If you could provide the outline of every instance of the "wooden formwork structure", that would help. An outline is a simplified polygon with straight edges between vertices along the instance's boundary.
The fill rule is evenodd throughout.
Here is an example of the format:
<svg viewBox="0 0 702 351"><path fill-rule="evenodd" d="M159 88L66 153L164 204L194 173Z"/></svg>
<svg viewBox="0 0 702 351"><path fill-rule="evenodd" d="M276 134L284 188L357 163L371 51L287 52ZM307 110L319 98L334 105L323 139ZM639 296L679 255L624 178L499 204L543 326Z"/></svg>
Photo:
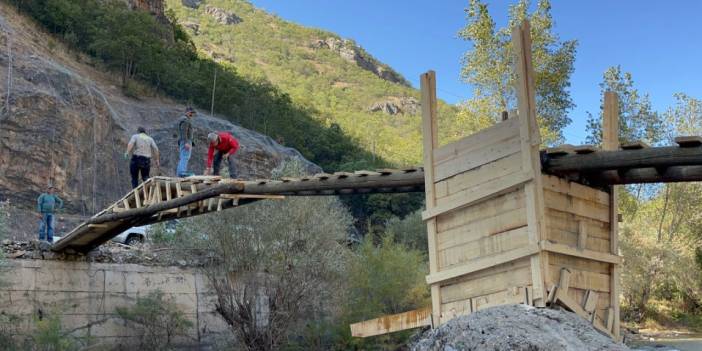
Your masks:
<svg viewBox="0 0 702 351"><path fill-rule="evenodd" d="M524 303L540 307L553 303L558 303L590 320L596 328L614 337L619 338L619 269L622 260L618 254L616 193L610 188L598 189L542 173L539 148L541 142L536 117L529 23L525 22L513 31L518 110L502 122L451 144L439 146L437 138L435 75L431 71L421 76L423 118L426 209L422 214L428 229L429 271L427 281L431 288L433 325L441 324L455 317L492 306L515 303ZM609 149L617 148L617 109L616 96L607 93L605 105L604 146Z"/></svg>

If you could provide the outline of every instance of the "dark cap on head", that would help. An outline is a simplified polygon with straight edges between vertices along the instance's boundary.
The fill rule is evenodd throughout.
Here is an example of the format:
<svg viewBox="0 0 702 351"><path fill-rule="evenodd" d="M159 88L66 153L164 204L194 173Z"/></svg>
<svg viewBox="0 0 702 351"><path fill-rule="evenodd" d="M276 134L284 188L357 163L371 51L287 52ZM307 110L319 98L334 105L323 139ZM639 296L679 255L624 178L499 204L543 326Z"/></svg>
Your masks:
<svg viewBox="0 0 702 351"><path fill-rule="evenodd" d="M146 131L144 127L138 127L138 133L146 133Z"/></svg>
<svg viewBox="0 0 702 351"><path fill-rule="evenodd" d="M188 106L185 111L185 113L194 113L196 112L192 107Z"/></svg>

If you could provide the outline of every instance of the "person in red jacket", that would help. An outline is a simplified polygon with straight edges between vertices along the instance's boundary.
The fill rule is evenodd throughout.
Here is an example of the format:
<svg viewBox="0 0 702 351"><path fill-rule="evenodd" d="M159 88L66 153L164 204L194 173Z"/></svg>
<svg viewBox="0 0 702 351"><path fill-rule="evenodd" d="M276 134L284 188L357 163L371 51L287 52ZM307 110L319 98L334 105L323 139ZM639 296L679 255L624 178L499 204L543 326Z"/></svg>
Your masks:
<svg viewBox="0 0 702 351"><path fill-rule="evenodd" d="M232 156L236 153L239 148L239 143L237 139L232 136L230 132L214 132L208 134L209 147L205 175L219 175L222 159L228 161L229 178L236 178L237 176L234 160Z"/></svg>

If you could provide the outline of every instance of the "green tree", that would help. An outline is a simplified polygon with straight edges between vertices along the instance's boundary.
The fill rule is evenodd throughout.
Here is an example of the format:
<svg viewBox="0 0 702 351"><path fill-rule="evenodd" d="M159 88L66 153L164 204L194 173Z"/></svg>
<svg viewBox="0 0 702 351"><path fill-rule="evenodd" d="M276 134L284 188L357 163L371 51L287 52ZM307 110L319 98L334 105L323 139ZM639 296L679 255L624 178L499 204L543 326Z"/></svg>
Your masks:
<svg viewBox="0 0 702 351"><path fill-rule="evenodd" d="M374 244L371 236L367 236L351 258L347 280L347 302L344 307L346 319L349 323L357 322L389 314L400 313L430 305L429 290L424 278L428 272L426 256L419 250L411 249L404 245L396 242L392 234L384 234L378 247ZM407 342L408 332L378 337L369 340L347 339L349 344L344 349L355 347L361 349L396 349Z"/></svg>
<svg viewBox="0 0 702 351"><path fill-rule="evenodd" d="M461 75L464 81L473 86L475 96L466 102L466 108L473 113L481 115L486 114L496 120L502 112L516 107L516 94L513 88L515 77L513 69L513 49L511 39L511 28L526 19L530 19L531 27L533 63L535 74L537 116L541 122L544 141L549 144L563 140L561 130L571 122L566 113L574 106L569 91L570 77L573 72L577 44L575 40L561 41L553 31L550 0L539 0L534 13L528 14L529 1L522 0L510 7L508 27L498 29L488 10L488 5L480 0L471 0L466 10L467 24L458 35L472 44L472 48L464 55Z"/></svg>
<svg viewBox="0 0 702 351"><path fill-rule="evenodd" d="M602 138L602 114L604 103L604 92L611 91L617 93L619 101L619 136L620 142L644 141L650 144L660 143L666 135L663 121L660 115L653 110L649 95L640 93L636 87L631 73L622 71L621 66L613 66L604 71L603 80L600 84L601 94L601 106L600 113L596 116L588 113L587 124L588 135L586 142L592 144L601 144Z"/></svg>
<svg viewBox="0 0 702 351"><path fill-rule="evenodd" d="M123 4L109 2L106 6L110 7L97 20L92 34L93 39L89 47L96 55L104 60L113 67L121 71L122 83L124 87L137 74L137 70L143 65L148 70L161 63L156 52L163 47L161 43L167 35L164 26L157 23L155 18L143 11L132 11Z"/></svg>

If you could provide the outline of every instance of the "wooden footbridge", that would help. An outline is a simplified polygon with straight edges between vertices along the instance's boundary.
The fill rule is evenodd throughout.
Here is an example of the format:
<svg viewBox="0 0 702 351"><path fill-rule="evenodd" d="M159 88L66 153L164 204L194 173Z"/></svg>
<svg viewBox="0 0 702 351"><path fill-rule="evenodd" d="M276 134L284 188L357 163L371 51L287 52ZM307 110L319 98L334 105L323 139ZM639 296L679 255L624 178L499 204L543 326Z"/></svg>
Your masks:
<svg viewBox="0 0 702 351"><path fill-rule="evenodd" d="M156 223L177 218L184 218L227 209L266 199L281 199L285 196L347 195L381 193L423 192L425 183L424 169L419 166L400 169L385 169L372 171L340 172L332 174L318 174L308 177L273 180L242 181L210 176L197 176L185 178L154 177L145 182L111 205L74 229L53 245L53 250L87 252L109 240L130 227ZM584 184L601 187L617 184L692 181L702 181L702 137L676 137L677 146L651 147L639 142L622 145L621 149L613 151L604 151L589 145L579 146L564 145L540 151L543 171ZM470 162L463 162L464 167L472 167ZM502 123L515 123L509 120Z"/></svg>
<svg viewBox="0 0 702 351"><path fill-rule="evenodd" d="M537 120L529 24L525 22L513 30L512 40L515 53L515 89L517 93L518 109L508 114L500 123L447 145L438 145L436 85L435 76L431 71L421 76L424 149L424 167L390 170L344 172L278 180L242 181L216 177L152 178L54 243L53 250L86 252L100 245L130 227L215 212L266 199L280 199L285 196L347 195L376 193L425 192L427 209L421 214L427 225L429 261L427 281L431 288L432 307L358 323L351 326L353 336L369 336L428 325L436 326L458 316L496 305L522 303L540 307L550 304L559 304L587 319L599 331L619 339L619 281L621 261L618 244L617 184L694 181L702 181L702 137L678 137L672 146L650 147L641 142L619 144L619 103L615 93L604 94L603 147L565 145L542 150Z"/></svg>

